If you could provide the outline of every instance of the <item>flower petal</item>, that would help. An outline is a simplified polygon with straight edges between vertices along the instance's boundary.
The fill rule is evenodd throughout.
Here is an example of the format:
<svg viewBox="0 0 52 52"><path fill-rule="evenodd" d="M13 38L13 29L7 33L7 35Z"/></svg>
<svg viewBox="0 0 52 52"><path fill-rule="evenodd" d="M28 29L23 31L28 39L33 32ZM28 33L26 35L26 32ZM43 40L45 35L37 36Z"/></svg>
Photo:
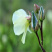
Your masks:
<svg viewBox="0 0 52 52"><path fill-rule="evenodd" d="M24 33L21 40L24 45L25 43L26 33L24 31Z"/></svg>
<svg viewBox="0 0 52 52"><path fill-rule="evenodd" d="M12 17L13 24L17 22L19 19L26 18L28 16L26 12L22 9L20 9L16 11L13 13L13 19Z"/></svg>
<svg viewBox="0 0 52 52"><path fill-rule="evenodd" d="M19 25L14 26L14 31L15 35L19 35L23 33L24 31L24 26L19 24Z"/></svg>
<svg viewBox="0 0 52 52"><path fill-rule="evenodd" d="M26 17L28 16L26 12L22 9L20 9L14 12L12 20L14 25L14 33L17 35L19 35L23 33L24 32L24 28L26 27L24 27L27 21Z"/></svg>
<svg viewBox="0 0 52 52"><path fill-rule="evenodd" d="M28 30L31 34L32 33L29 28L28 26L27 32Z"/></svg>
<svg viewBox="0 0 52 52"><path fill-rule="evenodd" d="M29 26L29 24L30 23L26 22L24 32L21 40L24 45L25 41L27 30Z"/></svg>
<svg viewBox="0 0 52 52"><path fill-rule="evenodd" d="M14 24L14 33L17 35L19 35L23 33L25 28L25 25L27 21L25 18L21 18L23 19L19 19L17 22L17 23Z"/></svg>

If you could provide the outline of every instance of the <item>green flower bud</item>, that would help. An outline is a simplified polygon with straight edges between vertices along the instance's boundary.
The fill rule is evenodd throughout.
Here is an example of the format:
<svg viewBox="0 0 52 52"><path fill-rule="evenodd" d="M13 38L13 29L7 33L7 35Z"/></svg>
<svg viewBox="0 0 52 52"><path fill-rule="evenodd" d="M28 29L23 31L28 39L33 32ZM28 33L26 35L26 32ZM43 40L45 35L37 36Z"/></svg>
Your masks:
<svg viewBox="0 0 52 52"><path fill-rule="evenodd" d="M40 21L43 21L45 17L44 12L44 10L42 6L41 5L39 12L39 17Z"/></svg>
<svg viewBox="0 0 52 52"><path fill-rule="evenodd" d="M38 30L38 21L33 11L32 10L32 15L31 22L31 26L35 32L36 31Z"/></svg>

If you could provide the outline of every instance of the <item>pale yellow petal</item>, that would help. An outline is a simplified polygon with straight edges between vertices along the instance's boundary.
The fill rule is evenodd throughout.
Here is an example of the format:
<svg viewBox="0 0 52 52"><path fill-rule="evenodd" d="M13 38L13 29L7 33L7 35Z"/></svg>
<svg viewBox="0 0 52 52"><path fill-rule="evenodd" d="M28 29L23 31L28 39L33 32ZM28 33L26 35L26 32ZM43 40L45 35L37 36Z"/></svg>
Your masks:
<svg viewBox="0 0 52 52"><path fill-rule="evenodd" d="M29 28L28 26L27 31L30 31L28 32L32 33L30 29Z"/></svg>
<svg viewBox="0 0 52 52"><path fill-rule="evenodd" d="M19 35L23 33L25 28L26 27L24 27L27 21L26 16L28 16L26 12L22 9L20 9L14 12L12 20L14 25L14 33L17 35Z"/></svg>
<svg viewBox="0 0 52 52"><path fill-rule="evenodd" d="M19 19L26 18L28 16L26 12L22 9L20 9L18 10L13 13L13 17L12 18L13 24L19 21Z"/></svg>
<svg viewBox="0 0 52 52"><path fill-rule="evenodd" d="M28 20L25 25L25 27L23 35L21 40L23 44L25 44L25 40L27 32L27 30L29 26Z"/></svg>
<svg viewBox="0 0 52 52"><path fill-rule="evenodd" d="M14 26L14 31L15 35L21 35L24 31L24 26L19 25L15 25L17 26Z"/></svg>
<svg viewBox="0 0 52 52"><path fill-rule="evenodd" d="M24 32L21 40L24 45L25 43L26 33Z"/></svg>

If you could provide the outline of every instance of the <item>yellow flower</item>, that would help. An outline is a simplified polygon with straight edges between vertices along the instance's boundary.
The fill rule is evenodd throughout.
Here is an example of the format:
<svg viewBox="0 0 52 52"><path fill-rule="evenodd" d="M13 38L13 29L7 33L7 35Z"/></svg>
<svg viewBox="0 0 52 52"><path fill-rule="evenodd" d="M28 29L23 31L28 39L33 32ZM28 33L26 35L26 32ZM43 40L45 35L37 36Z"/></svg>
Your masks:
<svg viewBox="0 0 52 52"><path fill-rule="evenodd" d="M12 22L13 20L14 30L15 35L21 35L23 33L22 39L21 40L23 44L25 43L25 39L27 31L27 30L31 32L29 29L29 23L26 17L30 16L28 15L27 14L23 9L20 9L16 11L13 13Z"/></svg>

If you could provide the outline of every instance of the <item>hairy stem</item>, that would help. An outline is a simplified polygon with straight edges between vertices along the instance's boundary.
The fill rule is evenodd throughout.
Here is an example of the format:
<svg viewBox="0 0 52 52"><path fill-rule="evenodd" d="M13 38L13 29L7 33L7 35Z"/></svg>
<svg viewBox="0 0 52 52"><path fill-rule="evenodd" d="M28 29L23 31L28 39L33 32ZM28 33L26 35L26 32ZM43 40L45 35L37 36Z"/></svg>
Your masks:
<svg viewBox="0 0 52 52"><path fill-rule="evenodd" d="M40 40L37 32L35 32L38 39L39 44L43 52L46 52L40 42Z"/></svg>

